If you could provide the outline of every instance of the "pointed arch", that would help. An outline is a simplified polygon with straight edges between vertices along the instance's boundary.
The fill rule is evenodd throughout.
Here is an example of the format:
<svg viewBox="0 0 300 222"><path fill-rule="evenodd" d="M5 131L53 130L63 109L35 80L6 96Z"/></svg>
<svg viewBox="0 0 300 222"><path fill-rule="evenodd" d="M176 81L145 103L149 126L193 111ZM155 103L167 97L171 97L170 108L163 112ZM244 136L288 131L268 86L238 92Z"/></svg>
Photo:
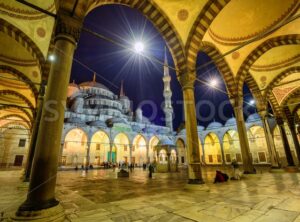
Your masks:
<svg viewBox="0 0 300 222"><path fill-rule="evenodd" d="M255 100L256 106L258 111L259 110L265 110L267 106L267 100L263 96L256 81L250 73L248 73L245 79L245 82L247 85Z"/></svg>
<svg viewBox="0 0 300 222"><path fill-rule="evenodd" d="M15 120L9 118L18 118L22 120L20 121L22 121L28 125L28 128L31 128L31 122L27 120L27 119L20 115L16 114L8 114L10 115L5 115L0 117L0 121L3 120L13 121Z"/></svg>
<svg viewBox="0 0 300 222"><path fill-rule="evenodd" d="M250 53L244 61L240 67L236 77L237 89L237 94L242 96L243 92L243 85L245 81L245 78L249 75L249 70L254 63L265 53L273 48L285 45L291 45L300 44L300 35L296 34L292 34L294 35L285 35L272 38L268 39L263 42Z"/></svg>
<svg viewBox="0 0 300 222"><path fill-rule="evenodd" d="M21 79L24 83L28 85L28 86L32 91L36 99L37 99L38 95L38 88L36 86L25 74L10 66L4 65L0 65L0 73L8 73L14 76L19 79Z"/></svg>
<svg viewBox="0 0 300 222"><path fill-rule="evenodd" d="M189 70L195 70L197 57L198 53L201 49L201 44L202 40L210 25L220 12L230 1L231 0L218 0L212 1L214 0L209 0L203 8L194 23L189 34L186 45L185 49L187 57L187 62Z"/></svg>
<svg viewBox="0 0 300 222"><path fill-rule="evenodd" d="M33 114L35 108L33 104L30 101L30 100L23 95L15 91L11 90L0 90L0 95L11 95L15 96L20 99L24 101L27 104Z"/></svg>
<svg viewBox="0 0 300 222"><path fill-rule="evenodd" d="M205 159L205 163L210 164L221 164L222 162L222 150L220 140L217 134L213 132L210 132L205 136L204 141L204 149Z"/></svg>
<svg viewBox="0 0 300 222"><path fill-rule="evenodd" d="M265 97L268 98L272 92L273 88L280 83L283 79L292 74L295 73L299 72L300 74L300 66L293 66L295 67L291 67L285 70L279 74L270 82L265 91Z"/></svg>
<svg viewBox="0 0 300 222"><path fill-rule="evenodd" d="M9 105L2 105L0 106L0 110L6 110L4 109L14 108L19 110L25 114L28 118L30 121L31 122L33 122L33 118L31 114L30 116L30 114L26 109L21 107L17 105L13 105L11 104Z"/></svg>
<svg viewBox="0 0 300 222"><path fill-rule="evenodd" d="M236 86L234 76L231 69L226 60L222 55L215 45L209 42L201 42L200 45L200 51L202 51L208 55L214 63L218 69L220 74L222 76L228 92L230 93L228 94L233 94L236 88Z"/></svg>
<svg viewBox="0 0 300 222"><path fill-rule="evenodd" d="M39 70L45 75L43 76L47 76L46 67L46 60L43 54L39 48L26 34L16 27L5 20L1 18L0 19L0 32L1 32L13 38L14 39L21 45L31 54L33 58L37 59Z"/></svg>
<svg viewBox="0 0 300 222"><path fill-rule="evenodd" d="M136 0L96 0L91 3L88 7L87 14L92 10L100 6L108 4L118 4L127 6L131 8L136 9L140 12L150 21L151 21L161 34L165 40L169 48L171 53L174 60L175 66L177 70L185 70L186 64L186 59L184 50L184 46L180 37L174 26L166 14L159 7L154 1Z"/></svg>
<svg viewBox="0 0 300 222"><path fill-rule="evenodd" d="M96 130L98 131L94 132L90 139L89 144L90 142L90 149L89 153L90 157L90 164L97 166L101 165L104 162L110 162L110 148L112 148L112 152L111 157L112 157L112 161L115 162L117 149L118 147L113 143L116 141L109 137L109 135L106 131L102 130Z"/></svg>

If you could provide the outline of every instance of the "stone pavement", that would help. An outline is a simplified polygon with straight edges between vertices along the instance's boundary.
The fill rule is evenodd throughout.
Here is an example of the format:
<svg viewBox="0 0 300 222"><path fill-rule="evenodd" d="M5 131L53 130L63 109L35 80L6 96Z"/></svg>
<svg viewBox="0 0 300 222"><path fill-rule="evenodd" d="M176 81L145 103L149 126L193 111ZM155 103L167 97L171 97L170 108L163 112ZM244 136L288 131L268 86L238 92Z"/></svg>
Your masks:
<svg viewBox="0 0 300 222"><path fill-rule="evenodd" d="M254 221L265 222L269 221L276 222L300 222L300 173L269 173L264 170L258 170L259 174L253 175L247 175L242 181L231 181L220 184L212 184L215 168L204 168L203 173L207 185L186 185L187 174L183 169L180 173L160 174L154 174L154 178L148 179L147 172L137 169L127 178L116 178L116 173L111 170L93 170L86 173L82 171L67 171L58 173L57 188L57 197L66 211L67 217L66 221L115 221L119 222L126 221L172 221L176 222L189 221ZM20 171L0 171L1 194L0 207L0 212L4 211L4 217L8 217L26 197L26 187L19 181ZM230 169L223 169L229 173Z"/></svg>

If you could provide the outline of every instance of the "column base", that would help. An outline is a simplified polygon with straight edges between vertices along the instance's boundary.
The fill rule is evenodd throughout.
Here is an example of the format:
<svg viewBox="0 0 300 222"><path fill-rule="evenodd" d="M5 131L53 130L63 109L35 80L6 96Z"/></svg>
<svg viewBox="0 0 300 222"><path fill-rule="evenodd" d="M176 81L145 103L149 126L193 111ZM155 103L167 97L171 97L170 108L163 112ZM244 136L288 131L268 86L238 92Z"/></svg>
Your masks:
<svg viewBox="0 0 300 222"><path fill-rule="evenodd" d="M65 220L65 215L63 207L59 204L55 206L50 208L40 210L36 210L20 211L19 209L15 216L10 219L13 221L24 221L43 222L61 222Z"/></svg>
<svg viewBox="0 0 300 222"><path fill-rule="evenodd" d="M284 168L285 172L292 173L296 173L300 172L298 167L294 166L288 166Z"/></svg>
<svg viewBox="0 0 300 222"><path fill-rule="evenodd" d="M188 184L205 184L205 182L201 179L189 179L188 182Z"/></svg>

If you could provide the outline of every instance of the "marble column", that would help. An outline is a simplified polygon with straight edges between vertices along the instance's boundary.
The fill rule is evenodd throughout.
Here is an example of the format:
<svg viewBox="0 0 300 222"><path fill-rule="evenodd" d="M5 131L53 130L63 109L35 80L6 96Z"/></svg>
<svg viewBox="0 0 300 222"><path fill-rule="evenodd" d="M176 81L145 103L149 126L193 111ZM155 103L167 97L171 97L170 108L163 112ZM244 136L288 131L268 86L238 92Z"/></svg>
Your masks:
<svg viewBox="0 0 300 222"><path fill-rule="evenodd" d="M250 152L249 140L248 139L246 127L243 114L243 97L241 96L235 96L237 97L230 98L231 103L233 106L234 111L236 119L237 129L239 137L241 153L242 154L243 164L244 173L254 173L254 169Z"/></svg>
<svg viewBox="0 0 300 222"><path fill-rule="evenodd" d="M59 163L59 167L63 166L62 165L62 159L64 147L64 142L61 142L60 150Z"/></svg>
<svg viewBox="0 0 300 222"><path fill-rule="evenodd" d="M222 142L220 142L221 151L222 159L222 165L226 165L225 156L224 151L224 147Z"/></svg>
<svg viewBox="0 0 300 222"><path fill-rule="evenodd" d="M45 89L45 84L43 81L42 84L40 86L38 98L37 103L37 109L35 121L33 127L30 144L29 149L28 156L25 169L25 173L24 180L25 182L29 182L31 171L32 163L34 156L35 149L39 130L39 126L42 112L43 104Z"/></svg>
<svg viewBox="0 0 300 222"><path fill-rule="evenodd" d="M74 51L79 37L82 21L78 21L59 12L58 14L54 39L54 49L53 54L56 60L52 62L48 79L48 83L43 105L42 113L32 167L29 188L26 201L21 205L16 213L16 220L31 221L38 219L42 221L63 221L65 216L63 209L55 197L55 193L56 179L60 149L61 137L63 128L64 120L65 105L67 96L67 89L70 77Z"/></svg>
<svg viewBox="0 0 300 222"><path fill-rule="evenodd" d="M289 126L293 140L293 141L297 155L298 161L298 165L300 165L300 148L299 141L297 135L296 128L295 124L291 123L290 125L289 123Z"/></svg>
<svg viewBox="0 0 300 222"><path fill-rule="evenodd" d="M202 157L202 161L205 165L206 164L205 155L205 151L204 147L205 143L201 143L203 155Z"/></svg>
<svg viewBox="0 0 300 222"><path fill-rule="evenodd" d="M133 163L132 162L132 144L129 144L129 164Z"/></svg>
<svg viewBox="0 0 300 222"><path fill-rule="evenodd" d="M111 133L112 129L113 128L109 128L110 130L110 139L109 137L110 143L109 142L110 147L109 162L112 163L112 154L113 144L112 131Z"/></svg>
<svg viewBox="0 0 300 222"><path fill-rule="evenodd" d="M148 163L150 163L149 152L149 147L150 149L149 144L147 144L146 147L146 163L150 164Z"/></svg>
<svg viewBox="0 0 300 222"><path fill-rule="evenodd" d="M186 134L186 138L188 165L188 172L189 184L203 184L204 182L202 177L201 166L200 156L199 143L197 127L196 112L195 108L194 85L194 74L184 73L186 74L182 74L180 81L182 88L183 94L184 112L185 120Z"/></svg>
<svg viewBox="0 0 300 222"><path fill-rule="evenodd" d="M88 170L89 169L90 161L90 150L91 142L87 142L87 146L86 159L86 165L85 169Z"/></svg>
<svg viewBox="0 0 300 222"><path fill-rule="evenodd" d="M279 164L277 154L275 148L275 146L271 131L268 120L267 115L267 111L265 110L258 112L261 117L263 125L263 127L265 135L267 146L270 158L271 167L274 168L278 168L279 166Z"/></svg>
<svg viewBox="0 0 300 222"><path fill-rule="evenodd" d="M283 145L285 152L288 164L288 166L295 166L291 151L288 140L286 133L286 132L283 119L279 118L277 119L276 120L279 127L280 132L283 144Z"/></svg>

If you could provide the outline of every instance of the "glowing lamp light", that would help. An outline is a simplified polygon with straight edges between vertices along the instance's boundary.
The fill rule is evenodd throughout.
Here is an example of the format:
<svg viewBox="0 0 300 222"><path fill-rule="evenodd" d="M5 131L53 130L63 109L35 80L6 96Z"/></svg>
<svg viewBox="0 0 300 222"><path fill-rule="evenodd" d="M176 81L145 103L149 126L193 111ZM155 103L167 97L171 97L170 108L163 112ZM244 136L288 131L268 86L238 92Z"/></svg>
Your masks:
<svg viewBox="0 0 300 222"><path fill-rule="evenodd" d="M251 99L249 103L252 105L256 104L255 103L255 100L252 99L252 101Z"/></svg>
<svg viewBox="0 0 300 222"><path fill-rule="evenodd" d="M49 60L53 62L54 60L55 62L55 56L53 55L49 55Z"/></svg>
<svg viewBox="0 0 300 222"><path fill-rule="evenodd" d="M136 53L141 53L144 49L144 44L141 42L137 42L136 44L135 42L134 48Z"/></svg>
<svg viewBox="0 0 300 222"><path fill-rule="evenodd" d="M217 86L218 82L216 79L212 79L210 82L210 86L214 87Z"/></svg>

